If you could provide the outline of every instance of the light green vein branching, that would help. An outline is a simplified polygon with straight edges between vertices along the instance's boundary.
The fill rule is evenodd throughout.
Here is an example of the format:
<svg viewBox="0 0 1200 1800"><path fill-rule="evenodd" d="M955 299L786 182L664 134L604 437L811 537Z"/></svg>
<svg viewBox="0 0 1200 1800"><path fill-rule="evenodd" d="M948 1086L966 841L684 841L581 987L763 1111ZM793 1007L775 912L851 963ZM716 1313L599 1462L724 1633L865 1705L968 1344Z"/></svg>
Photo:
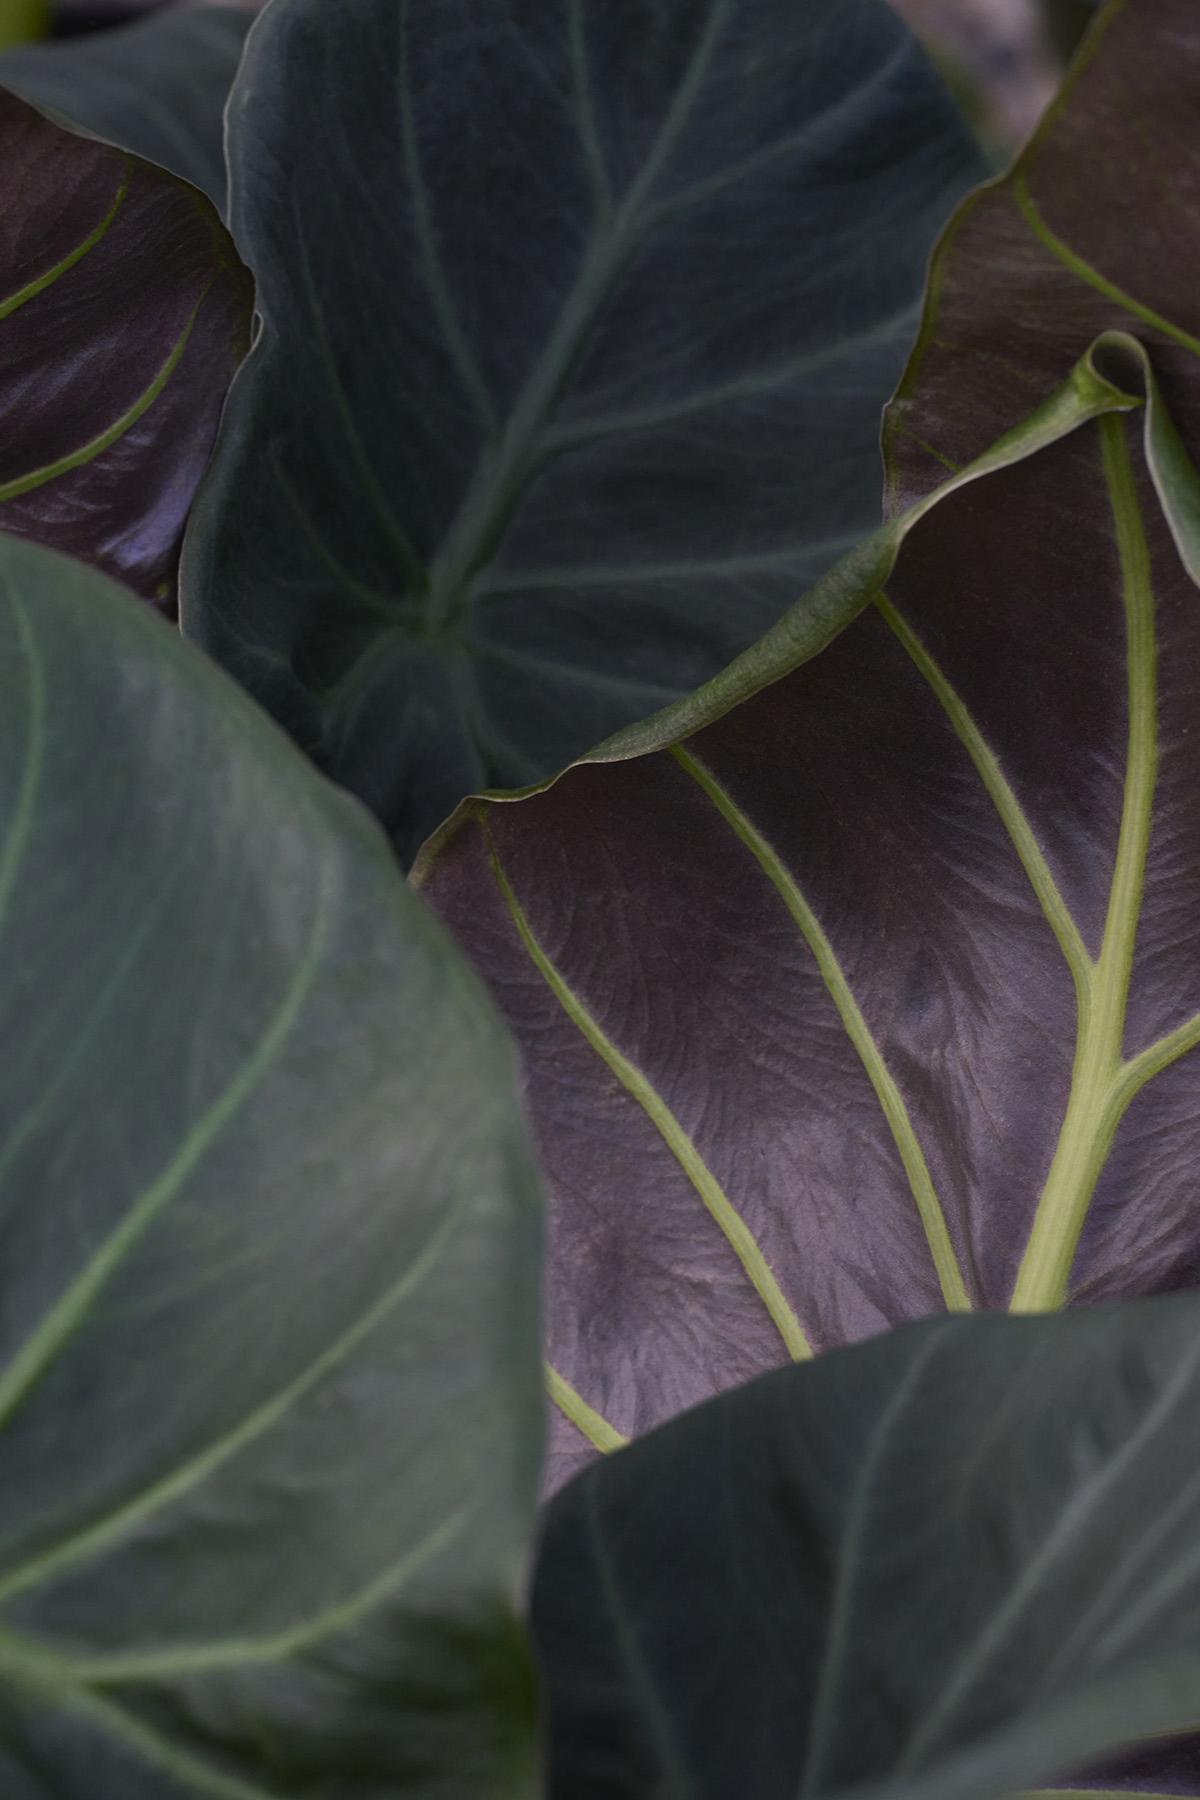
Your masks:
<svg viewBox="0 0 1200 1800"><path fill-rule="evenodd" d="M233 1457L278 1424L310 1391L344 1364L348 1357L408 1299L437 1265L447 1241L461 1221L462 1207L447 1212L422 1249L399 1277L367 1310L293 1379L210 1444L137 1495L135 1499L0 1576L0 1604L56 1575L65 1567L95 1555L200 1486Z"/></svg>
<svg viewBox="0 0 1200 1800"><path fill-rule="evenodd" d="M669 1148L739 1260L793 1359L811 1356L810 1344L755 1238L702 1157L696 1145L644 1073L622 1054L559 972L536 937L503 868L487 821L482 824L493 874L523 947L573 1024L641 1108Z"/></svg>
<svg viewBox="0 0 1200 1800"><path fill-rule="evenodd" d="M1002 771L998 759L945 674L884 593L876 599L877 608L940 703L954 731L967 750L1012 843L1073 978L1077 1007L1076 1050L1067 1110L1011 1301L1014 1310L1042 1310L1065 1301L1070 1268L1090 1201L1122 1115L1146 1082L1200 1043L1199 1014L1135 1056L1121 1061L1137 924L1141 908L1157 762L1156 644L1149 558L1122 423L1114 416L1100 420L1103 464L1121 566L1126 630L1129 723L1124 799L1118 847L1100 956L1090 956L1025 814Z"/></svg>
<svg viewBox="0 0 1200 1800"><path fill-rule="evenodd" d="M808 945L848 1035L871 1082L900 1157L927 1240L945 1302L953 1311L969 1311L971 1304L925 1158L903 1100L820 922L780 857L706 767L693 754L676 745L670 752L676 762L702 789L772 882Z"/></svg>
<svg viewBox="0 0 1200 1800"><path fill-rule="evenodd" d="M1141 321L1166 335L1193 354L1200 355L1200 339L1187 332L1113 283L1056 234L1045 221L1031 195L1025 175L1016 175L1013 184L1013 192L1018 208L1034 235L1072 273Z"/></svg>
<svg viewBox="0 0 1200 1800"><path fill-rule="evenodd" d="M930 654L883 592L876 599L877 608L942 706L953 730L965 747L1010 838L1044 914L1072 974L1080 1004L1085 1004L1090 982L1092 964L1077 927L1054 880L1026 816L1000 768L999 762L961 699Z"/></svg>
<svg viewBox="0 0 1200 1800"><path fill-rule="evenodd" d="M477 1496L463 1503L432 1527L417 1544L352 1595L285 1629L259 1638L242 1638L170 1645L89 1657L60 1659L61 1678L74 1686L117 1686L144 1681L166 1680L210 1671L281 1662L296 1657L336 1634L349 1631L384 1602L396 1596L411 1579L458 1540L478 1506ZM9 1639L14 1657L21 1653L20 1639Z"/></svg>
<svg viewBox="0 0 1200 1800"><path fill-rule="evenodd" d="M26 705L24 743L20 775L0 850L0 926L4 920L30 837L44 760L46 736L46 698L45 675L40 652L23 603L15 591L8 587L7 592L26 675Z"/></svg>
<svg viewBox="0 0 1200 1800"><path fill-rule="evenodd" d="M91 233L57 263L14 293L0 300L0 319L4 319L55 283L72 267L100 243L116 218L128 194L132 175L132 161L125 156L122 163L123 174L113 201L108 211Z"/></svg>
<svg viewBox="0 0 1200 1800"><path fill-rule="evenodd" d="M249 1057L197 1121L157 1178L131 1203L125 1215L0 1374L0 1424L6 1422L81 1325L97 1297L142 1236L170 1204L268 1072L288 1038L315 979L324 950L329 917L328 880L321 879L308 941L283 997Z"/></svg>
<svg viewBox="0 0 1200 1800"><path fill-rule="evenodd" d="M545 1366L546 1387L549 1397L564 1415L597 1450L607 1453L622 1447L629 1441L611 1425L609 1421L588 1404L571 1384L548 1362Z"/></svg>
<svg viewBox="0 0 1200 1800"><path fill-rule="evenodd" d="M183 357L201 309L211 288L211 282L194 306L181 334L151 383L126 411L98 436L53 462L0 485L0 501L7 501L33 490L93 460L127 433L159 397Z"/></svg>

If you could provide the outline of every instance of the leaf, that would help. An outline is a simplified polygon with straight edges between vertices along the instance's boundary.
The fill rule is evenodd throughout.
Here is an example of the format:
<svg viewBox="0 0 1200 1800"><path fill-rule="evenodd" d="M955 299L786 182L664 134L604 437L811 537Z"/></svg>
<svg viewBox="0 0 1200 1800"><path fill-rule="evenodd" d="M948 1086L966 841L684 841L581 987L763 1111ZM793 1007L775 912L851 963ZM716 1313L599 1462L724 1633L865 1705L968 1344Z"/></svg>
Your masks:
<svg viewBox="0 0 1200 1800"><path fill-rule="evenodd" d="M223 111L254 13L245 6L179 5L124 26L55 42L21 47L0 56L0 83L69 126L75 126L160 165L202 189L220 211L225 209L227 181L223 144Z"/></svg>
<svg viewBox="0 0 1200 1800"><path fill-rule="evenodd" d="M920 335L884 425L891 508L898 512L941 482L947 466L969 461L1059 381L1096 335L1113 327L1134 331L1149 347L1187 442L1197 443L1196 357L1200 354L1200 304L1187 247L1200 227L1195 171L1200 164L1193 103L1200 61L1191 0L1111 0L1101 9L1045 122L1007 178L966 199L935 252Z"/></svg>
<svg viewBox="0 0 1200 1800"><path fill-rule="evenodd" d="M531 1686L515 1610L539 1467L538 1208L507 1038L443 933L401 885L385 841L358 808L325 784L231 683L128 597L77 563L0 538L0 1027L9 1050L0 1073L0 1211L5 1249L0 1305L0 1787L8 1800L273 1799L304 1793L358 1800L534 1793Z"/></svg>
<svg viewBox="0 0 1200 1800"><path fill-rule="evenodd" d="M788 1358L856 1339L946 1306L1042 1306L1165 1291L1200 1279L1200 1241L1190 1168L1200 1155L1196 1039L1200 1004L1195 666L1200 650L1199 570L1196 477L1160 404L1149 407L1147 459L1112 414L1062 437L1088 414L1083 365L1049 409L1062 431L1008 432L1010 466L969 464L830 578L796 615L694 699L623 735L532 799L465 808L418 865L429 896L483 971L523 1048L534 1128L552 1192L548 1329L555 1421L552 1486L593 1453ZM1157 116L1153 93L1196 74L1143 10L1145 91L1136 119ZM1128 384L1132 338L1106 337L1095 360ZM1169 396L1190 422L1196 375L1168 362ZM886 591L820 655L798 667L882 588ZM990 280L979 254L960 279Z"/></svg>
<svg viewBox="0 0 1200 1800"><path fill-rule="evenodd" d="M225 390L248 343L252 293L246 275L212 209L184 182L122 151L63 130L17 97L0 91L0 156L6 175L0 202L0 412L11 424L0 447L0 527L88 561L171 610L180 542L191 497L211 451Z"/></svg>
<svg viewBox="0 0 1200 1800"><path fill-rule="evenodd" d="M1200 650L1200 607L1149 477L1135 470L1117 410L1133 403L1084 366L1034 421L881 536L887 554L853 559L825 638L886 582L886 591L827 648L778 633L748 668L761 690L741 703L737 666L689 704L627 734L526 801L470 804L431 845L418 870L430 898L486 975L524 1050L534 1128L553 1194L548 1353L558 1410L552 1483L581 1459L759 1371L943 1307L1046 1306L1071 1297L1099 1299L1186 1284L1200 1259L1190 1178L1200 987L1187 894L1200 869L1192 812L1191 660ZM1152 387L1144 432L1173 527L1200 572L1200 490ZM1095 356L1134 380L1136 345L1113 336ZM1164 670L1153 709L1154 613ZM1125 681L1137 694L1133 733L1127 732ZM1074 529L1068 562L1056 562L1068 517Z"/></svg>
<svg viewBox="0 0 1200 1800"><path fill-rule="evenodd" d="M1193 1452L1200 1425L1200 1302L1184 1296L1040 1319L933 1320L765 1377L705 1404L584 1472L548 1508L534 1587L534 1630L549 1693L549 1799L776 1800L989 1800L1139 1734L1171 1728L1200 1711L1200 1485Z"/></svg>
<svg viewBox="0 0 1200 1800"><path fill-rule="evenodd" d="M466 792L529 782L712 673L778 618L792 598L878 520L877 417L910 339L928 244L952 202L983 169L948 99L903 27L877 0L637 0L618 8L581 0L448 0L434 8L361 0L350 23L320 0L275 0L252 37L229 110L233 229L256 274L264 332L233 391L215 464L192 517L185 562L184 628L242 680L328 772L366 800L407 855Z"/></svg>

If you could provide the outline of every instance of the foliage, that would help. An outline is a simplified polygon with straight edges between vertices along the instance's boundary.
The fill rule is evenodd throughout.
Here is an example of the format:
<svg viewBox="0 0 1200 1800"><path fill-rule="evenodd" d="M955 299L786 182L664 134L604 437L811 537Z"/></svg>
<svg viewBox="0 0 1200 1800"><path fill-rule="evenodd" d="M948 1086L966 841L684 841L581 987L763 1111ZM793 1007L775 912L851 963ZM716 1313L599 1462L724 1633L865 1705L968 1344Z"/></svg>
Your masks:
<svg viewBox="0 0 1200 1800"><path fill-rule="evenodd" d="M257 23L182 9L121 34L2 58L0 240L5 438L0 535L0 925L11 1058L0 1080L0 1457L0 1787L15 1800L552 1795L552 1800L980 1800L1055 1779L1092 1796L1199 1793L1200 1533L1197 1227L1200 556L1200 326L1190 248L1200 227L1199 36L1189 0L1107 0L1048 119L1009 172L952 207L981 170L945 91L877 0L533 1L273 0ZM170 602L178 568L182 638L134 597ZM217 122L228 83L229 229ZM543 1315L538 1177L550 1198Z"/></svg>

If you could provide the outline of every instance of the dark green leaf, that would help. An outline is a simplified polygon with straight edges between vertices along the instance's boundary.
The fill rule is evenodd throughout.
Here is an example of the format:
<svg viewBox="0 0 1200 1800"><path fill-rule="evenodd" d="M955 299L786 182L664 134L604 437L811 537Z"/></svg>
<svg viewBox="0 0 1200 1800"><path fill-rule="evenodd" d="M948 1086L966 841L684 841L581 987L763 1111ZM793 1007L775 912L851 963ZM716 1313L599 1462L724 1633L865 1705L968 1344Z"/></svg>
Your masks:
<svg viewBox="0 0 1200 1800"><path fill-rule="evenodd" d="M64 550L123 580L143 596L172 608L180 541L192 494L209 457L226 388L248 342L251 285L209 203L181 180L122 151L64 130L17 97L0 92L0 414L7 423L0 446L0 527Z"/></svg>
<svg viewBox="0 0 1200 1800"><path fill-rule="evenodd" d="M223 144L223 110L254 12L244 6L175 5L132 24L71 39L17 49L0 56L0 83L54 116L166 168L200 187L220 210L225 208L227 183Z"/></svg>
<svg viewBox="0 0 1200 1800"><path fill-rule="evenodd" d="M0 540L0 1021L5 1050L0 1086L0 1790L7 1800L268 1800L303 1794L348 1800L532 1795L532 1707L516 1609L541 1447L536 1187L515 1102L512 1049L442 931L399 882L384 838L358 808L323 782L235 687L134 601L82 566L8 538Z"/></svg>
<svg viewBox="0 0 1200 1800"><path fill-rule="evenodd" d="M182 621L410 851L465 792L531 781L721 667L878 519L877 417L915 326L914 309L933 232L981 166L945 94L900 22L875 0L449 0L432 7L364 0L347 15L321 0L275 0L252 37L230 108L233 231L257 274L264 333L232 395L219 454L190 526Z"/></svg>
<svg viewBox="0 0 1200 1800"><path fill-rule="evenodd" d="M705 1404L583 1473L549 1508L535 1583L534 1626L549 1696L551 1800L905 1800L988 1800L1136 1735L1175 1727L1200 1713L1200 1301L1183 1297L1038 1320L987 1318L929 1322L761 1379Z"/></svg>

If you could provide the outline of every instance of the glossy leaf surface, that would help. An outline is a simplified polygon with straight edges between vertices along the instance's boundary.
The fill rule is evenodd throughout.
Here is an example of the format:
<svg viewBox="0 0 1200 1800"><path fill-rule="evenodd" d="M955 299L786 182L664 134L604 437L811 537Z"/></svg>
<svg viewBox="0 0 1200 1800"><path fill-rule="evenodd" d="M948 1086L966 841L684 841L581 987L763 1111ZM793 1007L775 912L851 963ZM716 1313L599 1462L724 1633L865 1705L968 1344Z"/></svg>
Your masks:
<svg viewBox="0 0 1200 1800"><path fill-rule="evenodd" d="M1191 1296L1039 1319L933 1320L770 1376L708 1403L583 1473L549 1507L535 1582L534 1627L549 1694L551 1800L723 1800L735 1793L746 1800L989 1800L1141 1733L1170 1728L1200 1710L1200 1488L1193 1450L1200 1427L1200 1306Z"/></svg>
<svg viewBox="0 0 1200 1800"><path fill-rule="evenodd" d="M349 1797L531 1795L532 1704L516 1606L541 1450L537 1187L518 1114L511 1046L444 933L400 884L384 838L360 810L325 784L236 688L128 596L80 565L5 537L0 552L0 1025L11 1049L0 1074L0 1621L0 1789L8 1800L268 1799L307 1792Z"/></svg>
<svg viewBox="0 0 1200 1800"><path fill-rule="evenodd" d="M227 182L223 143L223 111L254 13L242 6L175 5L132 24L65 40L22 47L0 56L0 84L52 115L164 167L201 188L221 212L225 209Z"/></svg>
<svg viewBox="0 0 1200 1800"><path fill-rule="evenodd" d="M428 891L486 972L523 1045L540 1150L553 1190L549 1352L560 1409L554 1472L772 1365L946 1306L1029 1307L1161 1291L1196 1281L1200 1255L1191 1170L1200 1151L1196 1043L1200 998L1197 686L1200 604L1179 549L1199 573L1196 476L1157 403L1143 453L1138 423L1107 416L979 479L957 476L905 538L895 570L863 557L834 601L842 622L883 586L887 594L808 664L777 634L749 666L600 755L646 757L580 766L533 799L476 808L427 862ZM1170 366L1170 399L1195 392L1195 375ZM1160 79L1183 79L1168 56Z"/></svg>
<svg viewBox="0 0 1200 1800"><path fill-rule="evenodd" d="M0 527L76 556L123 580L138 593L171 609L184 520L211 450L225 391L249 340L250 284L216 215L189 185L132 155L63 129L14 95L0 91L0 160L6 173L0 198L0 412L8 422L0 449Z"/></svg>
<svg viewBox="0 0 1200 1800"><path fill-rule="evenodd" d="M843 548L878 523L878 413L912 337L927 248L955 198L983 171L947 96L898 19L873 0L628 0L453 0L427 9L378 0L333 10L321 0L278 0L254 31L230 109L233 231L255 271L265 331L232 395L220 450L188 533L183 625L252 690L329 772L368 801L406 854L469 791L529 782L709 675L760 634Z"/></svg>

